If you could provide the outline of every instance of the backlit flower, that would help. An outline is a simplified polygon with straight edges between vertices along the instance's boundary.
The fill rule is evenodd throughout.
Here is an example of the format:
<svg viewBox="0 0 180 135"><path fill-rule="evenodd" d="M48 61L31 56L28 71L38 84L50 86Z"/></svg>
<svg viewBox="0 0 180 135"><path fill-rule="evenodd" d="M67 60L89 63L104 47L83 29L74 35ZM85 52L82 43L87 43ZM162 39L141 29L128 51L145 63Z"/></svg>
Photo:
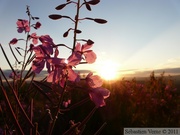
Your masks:
<svg viewBox="0 0 180 135"><path fill-rule="evenodd" d="M49 73L50 71L50 63L46 60L51 57L50 56L52 53L53 55L53 44L55 43L53 43L51 38L50 37L46 35L47 36L43 36L39 37L41 38L40 42L41 40L42 44L37 46L31 45L30 49L34 51L35 53L35 59L32 63L32 68L35 73L40 73L43 69L46 63L46 67Z"/></svg>
<svg viewBox="0 0 180 135"><path fill-rule="evenodd" d="M16 22L18 30L16 30L20 33L24 32L22 31L29 32L30 30L29 21L28 20L24 20L18 19L18 21Z"/></svg>
<svg viewBox="0 0 180 135"><path fill-rule="evenodd" d="M39 39L42 43L42 45L47 54L52 55L53 53L53 48L55 44L54 43L52 38L48 35L43 35L39 37Z"/></svg>
<svg viewBox="0 0 180 135"><path fill-rule="evenodd" d="M101 78L99 76L95 75L94 75L91 73L89 73L86 78L86 81L89 87L89 93L90 99L94 102L97 107L101 107L106 105L105 101L103 100L109 97L110 95L110 91L108 89L101 87L103 83L102 82Z"/></svg>
<svg viewBox="0 0 180 135"><path fill-rule="evenodd" d="M95 53L91 50L89 49L94 45L90 44L92 45L87 44L87 43L81 46L81 44L79 43L77 43L75 48L75 52L79 54L80 55L81 55L81 60L83 57L82 56L84 56L84 60L85 59L87 63L94 63L96 59L97 58Z"/></svg>
<svg viewBox="0 0 180 135"><path fill-rule="evenodd" d="M39 74L43 69L45 64L45 60L41 58L36 58L32 63L32 69L34 72Z"/></svg>
<svg viewBox="0 0 180 135"><path fill-rule="evenodd" d="M57 83L59 82L61 86L62 87L63 87L66 80L66 79L70 81L74 82L78 80L79 80L79 75L75 72L74 71L72 68L79 63L79 59L76 59L76 58L73 53L67 60L67 62L65 59L57 58L49 58L48 61L51 65L52 68L52 72L48 75L47 80L49 82Z"/></svg>
<svg viewBox="0 0 180 135"><path fill-rule="evenodd" d="M36 33L32 33L29 37L29 39L32 39L33 44L37 44L38 42L39 35L38 37Z"/></svg>

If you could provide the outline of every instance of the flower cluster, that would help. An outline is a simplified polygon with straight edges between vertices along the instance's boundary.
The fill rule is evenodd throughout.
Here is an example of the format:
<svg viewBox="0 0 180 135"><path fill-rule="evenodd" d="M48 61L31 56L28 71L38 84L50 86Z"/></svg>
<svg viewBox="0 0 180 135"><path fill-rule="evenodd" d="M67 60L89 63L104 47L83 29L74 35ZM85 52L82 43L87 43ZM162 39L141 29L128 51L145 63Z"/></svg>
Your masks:
<svg viewBox="0 0 180 135"><path fill-rule="evenodd" d="M60 5L55 9L60 10L69 4L76 4L76 14L74 19L68 16L56 15L58 14L49 15L49 18L55 20L62 18L70 19L74 24L75 28L69 28L63 35L63 37L67 37L70 31L73 31L74 36L73 41L73 46L71 47L64 44L56 44L51 36L47 34L43 35L39 35L32 30L37 30L41 27L41 23L38 21L39 17L32 16L28 5L26 13L27 13L29 19L18 19L16 23L18 33L24 33L27 37L24 39L13 38L9 43L10 50L15 60L15 66L12 65L8 57L1 44L0 45L1 50L11 69L11 73L8 77L12 79L10 83L6 76L0 68L0 90L6 102L5 107L3 105L3 108L9 108L9 114L12 116L10 120L7 115L3 121L8 129L5 131L9 132L16 131L12 134L46 134L50 135L55 134L55 124L58 117L64 117L58 115L71 110L86 103L91 100L95 105L82 122L75 123L66 131L63 130L63 134L72 134L77 130L79 135L84 131L84 127L89 119L95 112L97 108L105 106L105 99L110 96L110 91L102 87L103 81L99 76L89 73L85 79L80 77L80 73L74 70L79 64L91 64L95 62L97 57L95 53L92 49L94 42L89 39L78 39L76 35L81 33L81 30L77 29L78 23L81 20L91 20L97 23L103 24L107 22L106 20L95 18L95 19L87 17L83 18L79 18L79 11L82 6L86 6L87 10L91 10L91 5L95 5L101 2L96 0L84 1L78 0L77 2L69 1L69 0L64 4ZM73 101L72 91L76 91L76 87L82 84L81 92L85 92L85 99L79 99L80 101ZM70 55L65 58L59 57L59 51L64 51L59 49L59 45L71 50ZM46 77L41 80L35 79L37 75L45 71L42 70L47 70ZM24 41L25 46L18 46L20 41ZM10 90L6 90L6 85L2 84L4 80ZM83 86L85 80L87 86ZM46 122L42 122L46 116ZM8 94L13 95L13 98L11 98ZM25 122L19 124L20 120ZM6 115L5 110L2 114ZM38 100L36 96L38 92ZM33 123L38 120L40 122ZM42 126L48 127L47 129ZM43 105L40 108L39 105ZM40 131L42 127L43 131Z"/></svg>
<svg viewBox="0 0 180 135"><path fill-rule="evenodd" d="M71 54L67 59L58 57L59 53L58 46L59 45L54 43L52 38L48 35L44 35L38 36L35 32L31 34L30 35L31 29L29 28L33 27L36 29L40 28L41 24L40 22L36 22L35 24L30 25L30 23L28 20L18 19L17 23L17 31L20 33L24 32L29 34L28 35L28 40L32 42L29 46L29 51L33 53L35 57L34 58L32 62L32 69L34 73L39 74L45 67L47 70L48 74L47 78L47 82L51 82L53 84L57 84L61 87L64 88L67 81L76 82L80 81L80 78L79 73L75 72L73 68L80 64L82 60L90 64L94 63L97 57L96 55L91 48L93 46L93 42L90 42L90 40L84 44L77 42ZM86 78L87 83L89 87L87 91L89 92L90 99L95 103L97 107L101 107L105 105L104 99L108 97L109 97L110 91L101 87L102 85L102 79L96 75L94 76L90 73L89 73ZM9 44L11 45L15 45L21 39L13 38L10 42ZM96 86L91 86L93 85L90 83L92 83ZM100 83L96 81L100 81L101 83Z"/></svg>

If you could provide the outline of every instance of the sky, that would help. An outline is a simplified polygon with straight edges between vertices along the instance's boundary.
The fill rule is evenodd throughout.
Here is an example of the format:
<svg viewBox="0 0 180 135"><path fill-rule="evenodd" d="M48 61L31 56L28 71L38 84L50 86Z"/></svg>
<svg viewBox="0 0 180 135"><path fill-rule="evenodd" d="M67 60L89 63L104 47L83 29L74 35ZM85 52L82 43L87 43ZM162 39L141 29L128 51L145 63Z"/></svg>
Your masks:
<svg viewBox="0 0 180 135"><path fill-rule="evenodd" d="M82 65L76 68L83 69L88 69L97 70L106 65L109 64L109 70L115 66L124 71L137 70L145 70L180 67L180 7L180 0L102 0L99 4L91 7L92 11L88 11L82 8L79 15L82 17L102 18L109 22L105 24L98 24L92 21L81 21L78 28L82 30L82 34L78 35L79 38L90 39L95 42L92 48L97 55L97 61L91 65ZM42 27L37 31L33 31L40 35L50 34L56 44L63 43L72 47L72 34L65 38L62 37L63 33L69 29L69 27L73 27L73 23L69 20L63 19L56 21L49 19L47 15L54 14L68 15L74 17L75 9L75 5L68 5L67 7L60 11L55 10L55 7L66 2L66 0L0 0L0 42L6 51L13 63L13 58L9 50L8 43L13 37L21 38L25 35L17 33L16 23L17 19L27 19L26 10L26 5L30 6L31 15L39 17L42 24ZM3 57L2 53L0 50L1 62L0 67L3 69L8 69L7 63ZM70 52L64 48L60 48L60 57L68 57Z"/></svg>

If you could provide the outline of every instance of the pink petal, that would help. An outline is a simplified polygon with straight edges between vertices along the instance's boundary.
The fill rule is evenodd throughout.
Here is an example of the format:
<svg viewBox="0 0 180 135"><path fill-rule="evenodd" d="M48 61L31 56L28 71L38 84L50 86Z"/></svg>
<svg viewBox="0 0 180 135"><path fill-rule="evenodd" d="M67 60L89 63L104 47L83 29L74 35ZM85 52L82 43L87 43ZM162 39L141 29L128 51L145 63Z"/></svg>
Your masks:
<svg viewBox="0 0 180 135"><path fill-rule="evenodd" d="M25 27L25 32L29 32L30 31L30 27L28 26Z"/></svg>
<svg viewBox="0 0 180 135"><path fill-rule="evenodd" d="M20 27L19 27L17 31L19 32L17 33L22 33L24 29Z"/></svg>
<svg viewBox="0 0 180 135"><path fill-rule="evenodd" d="M43 60L37 59L33 61L32 64L32 69L34 72L39 74L43 69L45 64L45 61Z"/></svg>
<svg viewBox="0 0 180 135"><path fill-rule="evenodd" d="M99 88L91 89L90 90L89 95L91 100L95 103L97 107L101 107L106 105L104 99L108 98L110 95L110 91L104 88L100 87Z"/></svg>
<svg viewBox="0 0 180 135"><path fill-rule="evenodd" d="M86 51L84 54L86 61L91 64L92 63L94 63L97 57L95 53L91 50L90 51Z"/></svg>
<svg viewBox="0 0 180 135"><path fill-rule="evenodd" d="M75 82L78 77L78 74L74 72L70 67L68 70L68 80L71 81Z"/></svg>
<svg viewBox="0 0 180 135"><path fill-rule="evenodd" d="M57 83L60 79L60 75L62 70L60 69L59 71L59 68L56 68L54 71L50 72L47 78L47 82Z"/></svg>
<svg viewBox="0 0 180 135"><path fill-rule="evenodd" d="M23 25L22 26L22 21L18 20L16 23L18 27L22 27Z"/></svg>
<svg viewBox="0 0 180 135"><path fill-rule="evenodd" d="M32 42L34 43L32 44L37 44L38 43L38 39L34 38L33 38Z"/></svg>
<svg viewBox="0 0 180 135"><path fill-rule="evenodd" d="M105 99L109 97L110 95L110 91L108 89L101 87L97 88L96 88L92 90L94 93L98 93L99 94L100 93L103 97Z"/></svg>
<svg viewBox="0 0 180 135"><path fill-rule="evenodd" d="M106 105L106 104L103 97L99 92L99 94L91 92L89 94L90 98L95 104L97 107L102 107Z"/></svg>
<svg viewBox="0 0 180 135"><path fill-rule="evenodd" d="M43 35L38 39L43 43L47 42L52 45L55 43L53 43L53 39L48 35Z"/></svg>
<svg viewBox="0 0 180 135"><path fill-rule="evenodd" d="M75 47L75 51L81 51L81 44L79 43L77 43Z"/></svg>
<svg viewBox="0 0 180 135"><path fill-rule="evenodd" d="M103 81L100 76L96 75L92 75L92 73L89 73L87 77L86 76L86 81L89 86L89 87L93 88L97 88L102 86L103 82Z"/></svg>
<svg viewBox="0 0 180 135"><path fill-rule="evenodd" d="M78 53L73 53L69 56L68 61L68 65L73 66L78 65L81 60L81 55Z"/></svg>
<svg viewBox="0 0 180 135"><path fill-rule="evenodd" d="M93 44L89 45L88 44L84 44L83 46L82 44L82 52L83 52L89 49L93 46Z"/></svg>
<svg viewBox="0 0 180 135"><path fill-rule="evenodd" d="M47 61L52 64L55 65L61 65L65 64L65 59L61 58L48 58Z"/></svg>
<svg viewBox="0 0 180 135"><path fill-rule="evenodd" d="M42 44L44 51L45 49L46 54L52 55L53 53L53 48L50 43L46 42L42 43Z"/></svg>
<svg viewBox="0 0 180 135"><path fill-rule="evenodd" d="M35 53L36 57L41 57L39 58L45 57L45 55L41 47L39 46L34 47L32 48Z"/></svg>

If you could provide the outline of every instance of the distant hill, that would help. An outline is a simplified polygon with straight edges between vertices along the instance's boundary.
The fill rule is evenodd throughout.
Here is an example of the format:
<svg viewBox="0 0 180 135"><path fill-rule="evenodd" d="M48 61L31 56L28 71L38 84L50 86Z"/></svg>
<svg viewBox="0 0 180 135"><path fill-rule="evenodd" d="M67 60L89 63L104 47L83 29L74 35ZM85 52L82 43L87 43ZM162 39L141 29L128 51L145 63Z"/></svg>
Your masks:
<svg viewBox="0 0 180 135"><path fill-rule="evenodd" d="M156 77L157 76L158 76L164 72L164 75L167 76L173 76L174 79L179 81L180 79L180 67L178 68L173 68L157 69L147 70L143 71L135 69L129 70L121 70L119 71L120 77L121 78L125 78L130 79L136 77L134 78L143 79L149 77L152 72L154 71ZM89 72L93 72L89 70L76 70L74 71L78 73L82 76L80 77L85 77ZM36 78L39 79L43 79L48 74L47 71L43 70L41 73L36 75ZM11 74L11 70L3 70L4 73L7 78L9 78L10 72Z"/></svg>
<svg viewBox="0 0 180 135"><path fill-rule="evenodd" d="M168 68L160 69L144 70L133 69L131 70L122 70L118 71L120 72L120 75L122 71L123 77L149 77L152 72L156 73L155 74L155 75L159 75L163 73L164 71L164 75L167 76L172 75L170 76L175 76L180 75L180 67L176 68ZM123 73L124 71L125 73L124 75ZM129 74L127 73L130 72Z"/></svg>

